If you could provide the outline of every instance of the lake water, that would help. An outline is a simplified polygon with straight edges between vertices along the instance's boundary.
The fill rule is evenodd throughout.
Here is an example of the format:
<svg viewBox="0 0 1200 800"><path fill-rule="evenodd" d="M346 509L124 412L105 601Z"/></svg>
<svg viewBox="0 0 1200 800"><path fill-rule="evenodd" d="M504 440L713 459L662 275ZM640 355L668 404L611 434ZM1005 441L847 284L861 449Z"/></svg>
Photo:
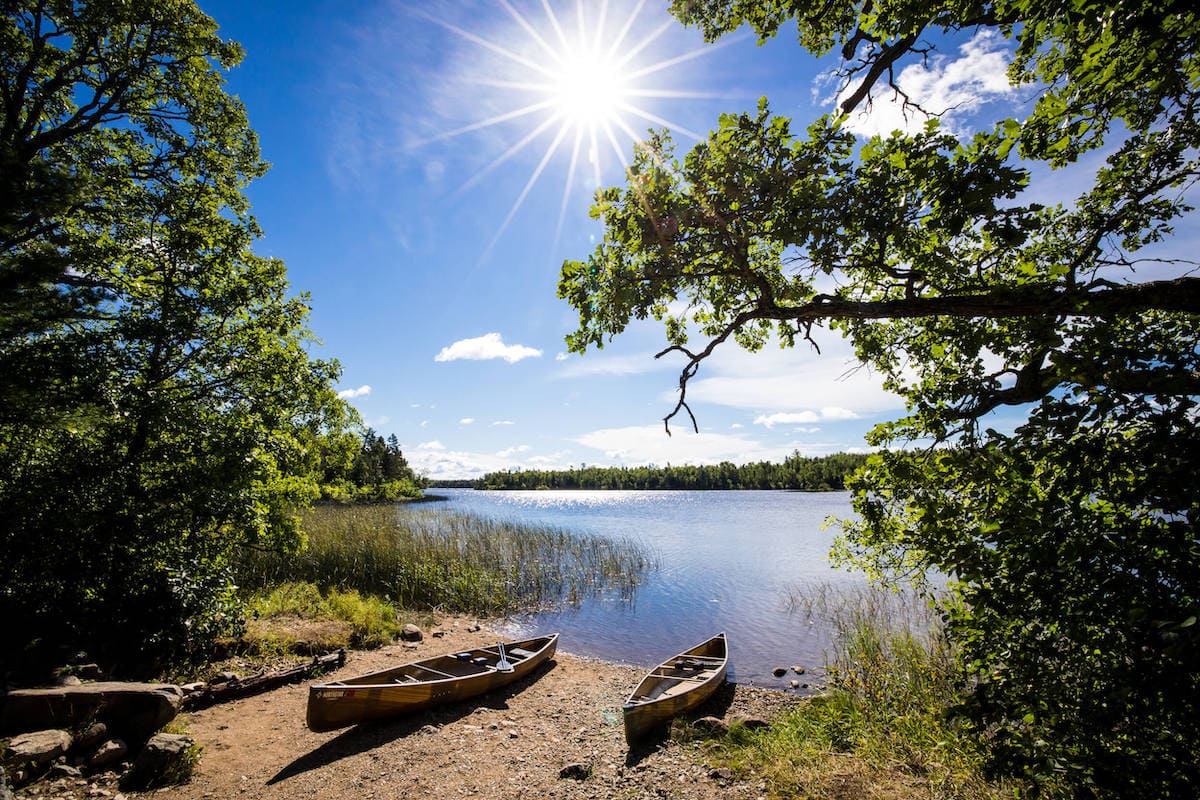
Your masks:
<svg viewBox="0 0 1200 800"><path fill-rule="evenodd" d="M802 665L819 674L830 639L826 627L788 609L788 590L832 584L848 588L864 584L861 574L833 570L827 555L837 530L822 527L827 517L851 517L849 494L776 491L491 491L438 489L429 492L450 499L421 510L444 509L497 519L549 525L569 531L635 539L657 558L659 568L647 575L631 603L612 597L587 598L577 607L519 617L506 624L505 633L534 635L555 631L561 632L560 648L571 653L648 667L723 630L730 636L731 680L777 688L786 687L793 674L781 680L770 675L774 666Z"/></svg>

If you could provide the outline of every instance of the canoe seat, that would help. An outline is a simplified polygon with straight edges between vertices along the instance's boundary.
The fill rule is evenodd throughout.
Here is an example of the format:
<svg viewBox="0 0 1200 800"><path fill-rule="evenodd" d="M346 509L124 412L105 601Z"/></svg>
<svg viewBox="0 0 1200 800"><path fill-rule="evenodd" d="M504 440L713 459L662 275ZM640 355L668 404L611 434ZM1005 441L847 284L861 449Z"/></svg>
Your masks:
<svg viewBox="0 0 1200 800"><path fill-rule="evenodd" d="M468 652L461 652L453 654L455 658L462 661L469 661L473 658L472 653Z"/></svg>
<svg viewBox="0 0 1200 800"><path fill-rule="evenodd" d="M419 683L420 681L416 678L410 675L406 674L396 678L395 681L397 683Z"/></svg>
<svg viewBox="0 0 1200 800"><path fill-rule="evenodd" d="M523 659L529 658L535 655L534 652L521 648L511 648L506 650L507 655Z"/></svg>
<svg viewBox="0 0 1200 800"><path fill-rule="evenodd" d="M471 663L482 666L486 665L490 662L486 657L480 656L471 659Z"/></svg>

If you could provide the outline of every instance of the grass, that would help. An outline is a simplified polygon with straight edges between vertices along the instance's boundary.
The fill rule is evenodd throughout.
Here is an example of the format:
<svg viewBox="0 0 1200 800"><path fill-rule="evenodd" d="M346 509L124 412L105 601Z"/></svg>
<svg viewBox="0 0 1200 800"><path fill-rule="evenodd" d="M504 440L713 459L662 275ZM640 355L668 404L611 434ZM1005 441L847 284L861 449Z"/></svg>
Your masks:
<svg viewBox="0 0 1200 800"><path fill-rule="evenodd" d="M940 620L919 598L872 589L841 591L824 586L816 592L794 596L794 608L831 624L836 636L836 647L827 657L828 685L826 691L775 721L769 730L751 730L735 725L727 735L708 741L709 757L740 773L766 776L773 798L995 798L1019 796L1021 787L987 782L981 773L982 753L975 738L944 712L959 700L962 686L950 646L941 635Z"/></svg>
<svg viewBox="0 0 1200 800"><path fill-rule="evenodd" d="M391 506L322 506L309 510L302 520L308 548L293 556L259 552L248 553L237 567L236 580L249 604L248 639L260 654L275 652L309 653L345 647L373 647L392 640L416 612L439 611L487 616L577 602L589 595L610 591L629 598L653 562L633 541L615 541L601 537L578 535L547 527L519 525L459 514Z"/></svg>

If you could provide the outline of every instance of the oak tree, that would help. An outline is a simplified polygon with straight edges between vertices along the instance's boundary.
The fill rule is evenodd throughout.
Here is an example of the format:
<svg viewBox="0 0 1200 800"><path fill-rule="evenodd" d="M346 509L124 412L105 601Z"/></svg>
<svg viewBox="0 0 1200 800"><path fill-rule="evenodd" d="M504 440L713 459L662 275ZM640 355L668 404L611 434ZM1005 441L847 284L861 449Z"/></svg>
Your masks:
<svg viewBox="0 0 1200 800"><path fill-rule="evenodd" d="M762 101L756 111L721 116L718 128L680 159L666 133L655 134L636 151L625 186L601 190L593 210L606 232L590 259L564 263L559 291L580 313L580 328L567 338L572 351L602 346L635 319L661 319L667 342L660 355L683 358L678 401L665 420L692 414L687 385L714 350L730 341L754 351L775 340L788 347L811 340L818 325L839 330L908 406L905 417L876 427L867 440L880 449L854 481L857 519L847 523L841 554L882 576L949 575L951 593L942 606L964 670L963 708L989 744L993 768L1081 794L1188 796L1198 775L1200 665L1200 506L1190 478L1199 464L1200 284L1188 255L1170 247L1175 225L1196 222L1186 194L1197 178L1200 17L1190 4L1067 0L844 2L675 0L673 13L714 39L748 23L765 39L794 21L800 45L817 55L840 53L845 84L839 109L798 129ZM845 115L894 96L913 113L926 112L895 78L906 64L932 57L940 44L987 30L1011 43L1010 81L1036 100L1025 119L1004 119L969 136L951 135L933 117L922 131L860 140L848 130ZM1031 175L1069 167L1091 152L1104 157L1090 184L1072 203L1053 207L1030 200ZM1001 425L997 410L1021 421Z"/></svg>

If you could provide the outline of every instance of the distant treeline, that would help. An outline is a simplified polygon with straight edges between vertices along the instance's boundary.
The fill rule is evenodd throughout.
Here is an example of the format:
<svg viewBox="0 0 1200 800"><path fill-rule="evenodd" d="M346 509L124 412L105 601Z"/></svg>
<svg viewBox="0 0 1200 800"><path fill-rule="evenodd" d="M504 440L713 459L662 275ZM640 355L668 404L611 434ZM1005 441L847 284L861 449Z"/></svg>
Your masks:
<svg viewBox="0 0 1200 800"><path fill-rule="evenodd" d="M808 491L841 490L845 488L845 478L865 462L866 454L840 453L822 457L803 457L797 452L781 463L757 462L739 466L729 462L702 466L628 467L596 467L583 466L562 471L532 470L489 473L469 485L485 489L668 489L691 490L720 489L788 489ZM437 485L448 486L451 482L438 482Z"/></svg>

